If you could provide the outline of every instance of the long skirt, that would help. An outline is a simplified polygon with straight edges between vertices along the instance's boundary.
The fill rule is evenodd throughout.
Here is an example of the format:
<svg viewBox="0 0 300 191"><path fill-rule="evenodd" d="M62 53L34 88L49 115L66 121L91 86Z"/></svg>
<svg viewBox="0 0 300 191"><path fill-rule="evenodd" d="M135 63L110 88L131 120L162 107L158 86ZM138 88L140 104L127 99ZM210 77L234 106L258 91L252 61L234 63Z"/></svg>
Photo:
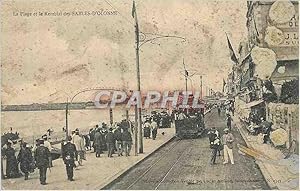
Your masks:
<svg viewBox="0 0 300 191"><path fill-rule="evenodd" d="M6 176L9 178L16 178L20 176L19 170L18 168L18 164L16 158L10 158L12 157L6 159L7 164L6 162Z"/></svg>
<svg viewBox="0 0 300 191"><path fill-rule="evenodd" d="M150 138L151 130L150 128L144 128L144 137L149 138Z"/></svg>

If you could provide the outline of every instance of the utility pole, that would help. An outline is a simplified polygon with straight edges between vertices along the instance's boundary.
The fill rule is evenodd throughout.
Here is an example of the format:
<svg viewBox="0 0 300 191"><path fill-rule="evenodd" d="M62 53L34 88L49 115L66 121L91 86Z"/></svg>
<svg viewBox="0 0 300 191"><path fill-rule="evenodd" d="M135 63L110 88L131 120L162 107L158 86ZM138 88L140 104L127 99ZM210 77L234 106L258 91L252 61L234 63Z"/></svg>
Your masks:
<svg viewBox="0 0 300 191"><path fill-rule="evenodd" d="M188 90L187 85L188 71L187 72L184 61L184 57L183 59L183 63L185 74L185 89L187 93L187 88Z"/></svg>
<svg viewBox="0 0 300 191"><path fill-rule="evenodd" d="M137 79L137 88L141 96L140 79L140 75L139 58L139 30L137 14L135 5L135 1L133 1L133 16L135 19L135 25L136 49L136 61ZM139 139L139 153L143 153L143 144L142 127L142 118L141 109L140 107L136 109L139 111L137 112L138 116L138 121Z"/></svg>
<svg viewBox="0 0 300 191"><path fill-rule="evenodd" d="M135 156L139 155L138 154L138 132L137 128L138 130L138 109L136 105L135 107L135 118L134 133L134 138L135 142L134 149Z"/></svg>
<svg viewBox="0 0 300 191"><path fill-rule="evenodd" d="M200 91L201 91L200 95L201 101L203 97L201 96L203 95L202 92L202 84L203 86L202 81L202 75L200 75Z"/></svg>
<svg viewBox="0 0 300 191"><path fill-rule="evenodd" d="M201 106L203 102L203 86L202 75L200 75L200 87L201 85L200 89L201 93L200 95L201 101ZM200 111L203 115L204 117L204 109L205 107L201 108L200 107Z"/></svg>
<svg viewBox="0 0 300 191"><path fill-rule="evenodd" d="M68 111L69 107L68 109L69 105L68 99L67 97L66 109L66 113L65 111L66 117L65 115L66 119L66 130L65 128L66 134L66 141L68 138L68 130L69 132L68 125Z"/></svg>
<svg viewBox="0 0 300 191"><path fill-rule="evenodd" d="M139 30L137 14L136 10L135 1L133 1L132 16L135 20L135 28L136 46L136 60L137 78L137 88L141 95L140 81L140 77L139 58L139 48L143 45L148 42L152 42L154 40L162 38L172 38L183 39L185 42L186 40L186 39L182 37L171 35L158 35L155 37L148 39L146 39L146 38L142 40L142 43L140 43L139 34L140 33ZM138 121L139 135L139 153L143 153L143 145L142 126L142 112L141 108L137 108Z"/></svg>
<svg viewBox="0 0 300 191"><path fill-rule="evenodd" d="M125 112L126 120L129 121L129 112L127 108Z"/></svg>
<svg viewBox="0 0 300 191"><path fill-rule="evenodd" d="M187 87L187 77L185 77L185 89L186 93L188 88Z"/></svg>
<svg viewBox="0 0 300 191"><path fill-rule="evenodd" d="M110 121L111 127L113 124L113 112L111 107L109 110Z"/></svg>
<svg viewBox="0 0 300 191"><path fill-rule="evenodd" d="M185 83L185 91L187 92L188 87L187 86L187 81L189 74L187 70L186 69L184 61L184 57L183 59L183 65L184 69Z"/></svg>

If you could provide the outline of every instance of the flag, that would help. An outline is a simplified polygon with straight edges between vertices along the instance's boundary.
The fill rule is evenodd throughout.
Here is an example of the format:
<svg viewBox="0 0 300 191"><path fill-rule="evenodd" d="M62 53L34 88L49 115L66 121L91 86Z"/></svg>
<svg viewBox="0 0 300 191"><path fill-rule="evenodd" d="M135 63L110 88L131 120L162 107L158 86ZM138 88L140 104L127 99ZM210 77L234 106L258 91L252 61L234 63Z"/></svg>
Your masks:
<svg viewBox="0 0 300 191"><path fill-rule="evenodd" d="M189 74L187 70L185 70L185 76L189 76Z"/></svg>
<svg viewBox="0 0 300 191"><path fill-rule="evenodd" d="M135 5L135 1L133 1L132 13L132 17L135 18L136 9Z"/></svg>
<svg viewBox="0 0 300 191"><path fill-rule="evenodd" d="M221 92L224 92L226 83L224 79L223 80L223 91Z"/></svg>
<svg viewBox="0 0 300 191"><path fill-rule="evenodd" d="M184 61L184 57L183 60L183 62L185 73L186 78L189 74L185 67Z"/></svg>
<svg viewBox="0 0 300 191"><path fill-rule="evenodd" d="M228 34L226 34L228 45L229 47L231 60L237 64L238 64L238 60L234 52L233 48L229 39L227 35Z"/></svg>

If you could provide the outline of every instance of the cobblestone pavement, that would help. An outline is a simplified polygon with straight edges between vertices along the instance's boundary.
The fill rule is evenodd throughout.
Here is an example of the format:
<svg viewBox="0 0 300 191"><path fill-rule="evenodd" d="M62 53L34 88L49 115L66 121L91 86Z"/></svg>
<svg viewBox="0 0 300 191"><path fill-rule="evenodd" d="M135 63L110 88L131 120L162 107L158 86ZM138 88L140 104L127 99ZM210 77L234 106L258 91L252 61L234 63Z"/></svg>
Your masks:
<svg viewBox="0 0 300 191"><path fill-rule="evenodd" d="M241 190L258 189L269 189L269 188L260 170L252 158L243 155L239 153L236 145L237 143L245 145L245 143L237 129L233 129L233 134L235 138L234 154L235 164L233 165L229 164L223 165L223 157L218 155L215 165L210 165L209 161L211 154L208 138L204 137L196 139L192 139L180 140L176 139L165 146L124 175L105 188L106 189L140 189L144 190L161 189L211 189L234 190L243 189ZM215 110L205 116L206 128L214 126L219 130L222 136L225 125L225 117L223 112L220 117Z"/></svg>

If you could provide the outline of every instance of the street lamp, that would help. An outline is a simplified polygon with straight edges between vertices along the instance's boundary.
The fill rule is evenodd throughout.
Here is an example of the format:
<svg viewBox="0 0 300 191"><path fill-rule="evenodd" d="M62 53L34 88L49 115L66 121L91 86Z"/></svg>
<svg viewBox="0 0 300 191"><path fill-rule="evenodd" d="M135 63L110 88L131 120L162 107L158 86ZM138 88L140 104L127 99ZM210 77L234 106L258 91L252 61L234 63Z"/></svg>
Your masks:
<svg viewBox="0 0 300 191"><path fill-rule="evenodd" d="M145 39L148 37L146 35L147 33L140 32L139 29L137 14L135 5L135 1L133 1L132 17L133 16L135 20L135 34L136 48L135 46L136 54L136 60L137 80L137 88L140 93L141 93L140 80L140 75L139 56L139 50L141 46L149 42L154 42L152 41L158 39L163 38L173 38L184 39L182 40L186 41L186 39L182 37L172 35L168 35L150 34L157 36L149 39ZM141 107L137 108L137 104L135 107L136 114L138 115L137 120L138 120L139 132L139 153L143 153L143 145L142 126L142 116ZM144 35L144 39L141 40L142 42L140 45L140 34ZM136 132L136 127L135 130Z"/></svg>
<svg viewBox="0 0 300 191"><path fill-rule="evenodd" d="M200 91L201 91L200 95L201 101L203 98L203 76L207 76L204 74L200 74L198 73L194 75L199 76L200 82Z"/></svg>
<svg viewBox="0 0 300 191"><path fill-rule="evenodd" d="M187 93L188 89L188 85L187 81L189 78L191 86L191 87L193 91L193 85L191 77L194 77L192 76L196 75L196 70L188 70L187 71L186 66L184 62L184 58L183 60L183 64L184 70L179 72L185 77L185 90Z"/></svg>
<svg viewBox="0 0 300 191"><path fill-rule="evenodd" d="M78 92L70 99L70 103L69 101L69 97L68 97L66 105L66 140L67 140L69 129L68 116L70 108L69 107L73 102L74 98L78 95L84 92L92 91L101 90L105 90L103 89L105 88L88 88L90 89L85 89ZM113 89L105 89L106 90L115 90Z"/></svg>

